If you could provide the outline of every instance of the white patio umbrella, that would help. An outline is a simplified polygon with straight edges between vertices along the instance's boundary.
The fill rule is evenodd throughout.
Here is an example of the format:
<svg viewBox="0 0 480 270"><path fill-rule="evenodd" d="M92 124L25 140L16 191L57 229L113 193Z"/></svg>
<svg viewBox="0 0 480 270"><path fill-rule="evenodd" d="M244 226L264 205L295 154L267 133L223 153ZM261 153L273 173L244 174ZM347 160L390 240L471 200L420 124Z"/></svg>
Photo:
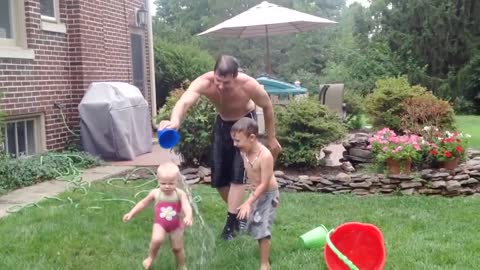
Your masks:
<svg viewBox="0 0 480 270"><path fill-rule="evenodd" d="M336 22L326 19L283 7L265 1L234 17L231 18L197 35L203 35L223 37L240 37L240 38L266 36L266 64L267 72L271 74L269 39L269 35L279 35L293 33L306 32L321 27L336 24Z"/></svg>

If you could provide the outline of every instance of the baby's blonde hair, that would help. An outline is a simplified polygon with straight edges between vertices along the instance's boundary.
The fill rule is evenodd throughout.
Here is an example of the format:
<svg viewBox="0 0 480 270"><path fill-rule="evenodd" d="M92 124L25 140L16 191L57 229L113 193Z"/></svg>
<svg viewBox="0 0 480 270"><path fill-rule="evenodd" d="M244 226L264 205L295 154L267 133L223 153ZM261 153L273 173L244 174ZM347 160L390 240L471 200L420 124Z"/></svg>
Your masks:
<svg viewBox="0 0 480 270"><path fill-rule="evenodd" d="M178 166L172 162L167 162L169 163L160 164L157 169L157 179L167 178L174 179L177 181L180 179L180 171Z"/></svg>

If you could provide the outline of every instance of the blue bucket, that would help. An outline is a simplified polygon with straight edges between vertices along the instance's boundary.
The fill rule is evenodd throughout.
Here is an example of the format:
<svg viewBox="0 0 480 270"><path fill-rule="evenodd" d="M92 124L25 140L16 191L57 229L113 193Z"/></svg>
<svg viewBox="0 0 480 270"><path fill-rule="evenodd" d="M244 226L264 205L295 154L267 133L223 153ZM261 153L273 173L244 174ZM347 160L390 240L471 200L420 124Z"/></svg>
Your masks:
<svg viewBox="0 0 480 270"><path fill-rule="evenodd" d="M178 143L180 139L180 135L177 130L173 129L165 129L157 131L158 139L160 146L163 148L169 149L173 147Z"/></svg>

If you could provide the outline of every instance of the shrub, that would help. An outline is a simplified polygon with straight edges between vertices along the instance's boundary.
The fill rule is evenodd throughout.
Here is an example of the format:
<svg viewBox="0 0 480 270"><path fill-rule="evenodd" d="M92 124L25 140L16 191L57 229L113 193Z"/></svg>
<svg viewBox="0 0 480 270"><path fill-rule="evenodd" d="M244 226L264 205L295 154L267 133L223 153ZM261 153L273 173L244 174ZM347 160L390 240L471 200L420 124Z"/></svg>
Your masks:
<svg viewBox="0 0 480 270"><path fill-rule="evenodd" d="M197 103L196 105L189 109L187 115L183 121L179 131L181 135L180 141L174 149L174 152L182 156L182 164L186 166L199 165L209 165L211 149L211 145L213 140L212 133L216 115L214 107L207 99L202 97ZM175 104L184 92L184 89L177 89L170 94L166 101L165 105L161 108L157 117L157 124L162 120L169 120L170 118L171 112Z"/></svg>
<svg viewBox="0 0 480 270"><path fill-rule="evenodd" d="M62 175L68 174L72 174L73 166L77 169L82 169L95 166L100 164L100 161L96 158L84 152L64 152L60 153L51 152L26 158L13 158L7 155L0 155L0 189L4 189L7 190L31 185L42 181L54 179Z"/></svg>
<svg viewBox="0 0 480 270"><path fill-rule="evenodd" d="M348 129L352 130L359 129L363 128L363 118L362 116L365 110L364 107L364 98L360 95L352 91L345 91L344 100L346 113L346 117L345 121L347 125Z"/></svg>
<svg viewBox="0 0 480 270"><path fill-rule="evenodd" d="M401 117L401 124L400 126L402 130L408 130L412 133L416 134L420 134L425 126L435 126L442 130L451 129L454 127L454 111L448 102L442 100L427 92L427 93L419 96L408 98L402 104L404 111L403 115Z"/></svg>
<svg viewBox="0 0 480 270"><path fill-rule="evenodd" d="M312 167L318 165L318 160L317 156L323 147L332 142L340 139L345 136L345 128L340 122L336 113L329 111L326 106L322 105L317 101L309 98L304 98L292 101L285 107L280 107L277 111L277 137L283 149L278 159L278 164L284 167Z"/></svg>
<svg viewBox="0 0 480 270"><path fill-rule="evenodd" d="M374 128L379 129L384 127L388 127L397 132L401 130L401 117L404 113L403 102L407 99L416 96L424 94L427 90L420 86L410 86L410 85L405 77L400 77L398 78L391 78L378 80L372 94L369 94L366 98L365 105L368 116Z"/></svg>
<svg viewBox="0 0 480 270"><path fill-rule="evenodd" d="M346 90L345 93L344 97L344 101L346 105L347 118L350 117L363 114L365 110L364 105L364 99L361 95L351 91Z"/></svg>
<svg viewBox="0 0 480 270"><path fill-rule="evenodd" d="M456 112L464 114L480 114L480 102L477 97L479 93L480 87L480 51L476 51L468 63L466 63L450 81L453 89L455 89L454 97L463 97L463 99L456 101Z"/></svg>
<svg viewBox="0 0 480 270"><path fill-rule="evenodd" d="M465 115L469 115L476 114L477 112L477 105L474 101L469 100L462 96L460 96L455 98L454 103L454 110L456 114Z"/></svg>
<svg viewBox="0 0 480 270"><path fill-rule="evenodd" d="M350 131L357 131L363 129L365 126L366 128L366 122L363 116L361 115L354 115L353 117L347 118L347 121L345 122L346 128Z"/></svg>
<svg viewBox="0 0 480 270"><path fill-rule="evenodd" d="M155 73L157 97L157 103L159 106L163 105L166 97L170 91L181 86L182 83L186 81L191 81L200 75L208 71L213 69L214 63L214 59L205 51L193 45L187 45L175 44L162 41L158 41L155 45Z"/></svg>

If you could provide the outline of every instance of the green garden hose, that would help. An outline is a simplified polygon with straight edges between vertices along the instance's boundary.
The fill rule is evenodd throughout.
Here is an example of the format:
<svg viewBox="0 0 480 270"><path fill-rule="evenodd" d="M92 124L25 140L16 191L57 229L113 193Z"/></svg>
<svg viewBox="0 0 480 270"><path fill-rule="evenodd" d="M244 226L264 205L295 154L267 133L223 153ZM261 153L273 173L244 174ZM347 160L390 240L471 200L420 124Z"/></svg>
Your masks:
<svg viewBox="0 0 480 270"><path fill-rule="evenodd" d="M83 196L87 195L91 187L91 183L83 180L81 174L84 171L74 166L73 158L84 160L84 158L78 155L72 154L59 154L57 155L51 155L51 157L65 158L67 161L67 167L62 169L54 168L54 172L58 175L55 180L63 181L67 182L66 187L67 191L80 192ZM108 180L107 184L117 187L121 187L123 186L113 184L114 181L121 181L126 184L128 181L129 177L139 170L148 170L156 180L156 175L154 171L149 168L142 167L132 170L125 178L113 178ZM6 210L7 213L16 213L28 208L33 207L42 208L38 203L29 203L25 204L13 205ZM74 204L72 198L68 197L64 200L54 196L44 196L43 199L50 200L54 200L66 204ZM106 199L98 199L94 201L112 202L113 201L127 202L132 204L136 204L134 201L121 198L110 198ZM127 188L138 188L156 182L155 180L150 180L139 185ZM86 209L100 209L103 207L97 206L91 206ZM140 194L149 191L147 190L143 190L136 193L135 198ZM40 166L43 166L43 155L40 159ZM78 209L79 204L73 205ZM98 192L104 195L108 195L109 194Z"/></svg>
<svg viewBox="0 0 480 270"><path fill-rule="evenodd" d="M60 169L54 168L54 172L58 175L55 180L63 181L67 182L66 187L67 191L79 192L84 196L88 194L92 183L84 181L81 176L84 171L74 166L73 158L84 160L84 158L78 155L72 154L59 154L57 155L51 155L51 157L66 158L68 164L66 168ZM151 169L147 167L140 167L133 170L123 177L112 178L106 181L107 184L118 188L132 188L136 189L157 182L156 177L156 173ZM123 186L115 183L120 182L127 184L132 175L141 170L145 170L152 175L152 179L138 185L133 186ZM16 213L28 208L33 207L42 208L38 203L29 203L25 204L13 205L6 210L7 213ZM44 196L43 199L50 200L54 200L66 204L73 204L75 208L80 207L78 203L74 204L73 200L68 196L66 200L53 196ZM193 196L183 178L182 183L190 201L198 203L202 200L199 195ZM127 202L134 205L137 203L134 201L122 198L108 198L106 199L96 199L93 201L109 202L114 201L123 202ZM137 192L134 196L135 199L141 194L150 192L150 190L142 190ZM86 209L103 209L99 206L91 206ZM194 204L194 211L199 216L199 212ZM40 166L43 166L43 155L40 159ZM108 194L101 192L96 192L96 193L108 196ZM204 224L203 218L199 221Z"/></svg>

